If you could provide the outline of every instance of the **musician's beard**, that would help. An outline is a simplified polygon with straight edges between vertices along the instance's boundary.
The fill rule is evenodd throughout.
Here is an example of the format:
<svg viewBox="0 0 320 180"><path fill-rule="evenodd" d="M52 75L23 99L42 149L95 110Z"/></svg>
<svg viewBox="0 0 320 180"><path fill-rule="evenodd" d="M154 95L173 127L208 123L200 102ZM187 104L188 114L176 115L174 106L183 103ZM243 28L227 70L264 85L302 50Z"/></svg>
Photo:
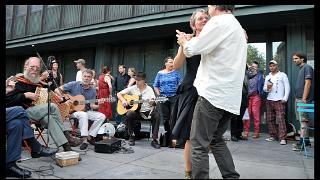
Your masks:
<svg viewBox="0 0 320 180"><path fill-rule="evenodd" d="M27 79L33 83L37 84L38 82L39 84L40 80L39 76L33 77L26 71L24 71L24 75L25 79Z"/></svg>

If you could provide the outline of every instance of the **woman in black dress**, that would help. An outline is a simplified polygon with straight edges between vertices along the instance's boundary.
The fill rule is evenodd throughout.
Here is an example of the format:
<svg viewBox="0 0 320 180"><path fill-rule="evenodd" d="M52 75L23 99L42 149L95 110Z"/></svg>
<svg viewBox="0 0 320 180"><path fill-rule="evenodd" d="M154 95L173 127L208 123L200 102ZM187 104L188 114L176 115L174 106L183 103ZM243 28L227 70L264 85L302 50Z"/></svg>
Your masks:
<svg viewBox="0 0 320 180"><path fill-rule="evenodd" d="M180 69L186 60L186 73L184 78L182 82L177 89L177 98L170 118L172 121L170 125L172 133L172 145L174 146L177 144L184 144L185 173L185 179L191 179L191 170L190 151L190 147L189 143L191 125L193 114L194 109L198 96L197 90L193 85L197 72L201 57L200 54L187 59L183 52L183 48L180 46L177 53L176 57L174 59L174 69ZM207 13L204 9L199 9L192 13L190 20L190 26L193 30L193 34L188 37L192 38L192 35L198 36L201 31L203 27L209 19L209 15Z"/></svg>

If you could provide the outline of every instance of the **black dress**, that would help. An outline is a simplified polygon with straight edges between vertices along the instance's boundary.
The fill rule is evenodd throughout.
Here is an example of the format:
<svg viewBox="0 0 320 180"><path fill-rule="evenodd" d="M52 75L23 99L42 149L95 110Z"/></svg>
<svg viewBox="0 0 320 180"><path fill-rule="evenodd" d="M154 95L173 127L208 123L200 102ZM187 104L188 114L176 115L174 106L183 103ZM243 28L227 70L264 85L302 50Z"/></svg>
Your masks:
<svg viewBox="0 0 320 180"><path fill-rule="evenodd" d="M186 66L187 70L184 78L182 82L177 89L177 98L171 114L171 121L170 126L172 134L171 133L171 138L177 140L177 144L180 145L184 144L186 140L190 139L190 132L194 109L196 102L198 98L198 94L196 89L193 85L197 72L198 67L200 63L201 55L197 55L186 59Z"/></svg>

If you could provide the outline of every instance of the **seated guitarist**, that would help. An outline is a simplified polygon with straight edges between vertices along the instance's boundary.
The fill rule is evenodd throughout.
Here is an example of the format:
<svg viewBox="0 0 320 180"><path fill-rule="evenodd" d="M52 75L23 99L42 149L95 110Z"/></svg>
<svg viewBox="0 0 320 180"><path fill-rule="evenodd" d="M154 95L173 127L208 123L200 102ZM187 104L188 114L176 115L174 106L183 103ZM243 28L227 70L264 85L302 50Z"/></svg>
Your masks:
<svg viewBox="0 0 320 180"><path fill-rule="evenodd" d="M91 104L86 104L85 109L81 111L74 112L71 116L77 118L79 121L79 126L81 135L83 142L80 147L81 150L85 150L88 146L88 142L93 145L95 142L94 137L96 137L100 127L104 122L106 117L103 113L96 111L100 106L93 103L89 103ZM91 86L90 83L93 77L93 73L91 69L87 69L82 72L82 81L72 81L61 86L60 85L60 89L66 92L72 96L83 95L85 98L85 100L89 100L96 99L96 91L95 87ZM94 121L89 130L88 129L88 119ZM55 92L61 95L58 89L56 89ZM69 99L67 102L72 103Z"/></svg>
<svg viewBox="0 0 320 180"><path fill-rule="evenodd" d="M128 104L126 100L123 96L124 94L133 95L140 95L142 100L152 100L145 103L142 103L141 108L135 111L128 111L125 116L125 120L127 124L129 136L129 145L134 147L135 143L134 126L138 120L142 119L142 116L149 116L149 113L151 117L152 129L152 135L153 141L151 142L151 146L159 150L160 146L157 139L158 139L158 134L160 123L160 116L159 112L156 111L154 107L156 105L155 101L151 101L155 99L155 95L153 89L145 83L146 75L146 74L142 72L138 72L134 77L136 81L136 85L131 86L117 93L117 96L122 103L123 107L127 107Z"/></svg>

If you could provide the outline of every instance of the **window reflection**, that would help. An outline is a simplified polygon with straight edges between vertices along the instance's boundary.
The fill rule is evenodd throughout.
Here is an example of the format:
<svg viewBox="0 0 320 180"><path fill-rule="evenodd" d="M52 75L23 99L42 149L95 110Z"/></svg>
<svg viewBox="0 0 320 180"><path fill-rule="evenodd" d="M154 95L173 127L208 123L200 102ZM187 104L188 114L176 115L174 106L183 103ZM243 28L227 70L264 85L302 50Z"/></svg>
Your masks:
<svg viewBox="0 0 320 180"><path fill-rule="evenodd" d="M272 48L273 60L276 60L278 63L279 70L282 72L287 72L287 67L285 63L286 63L286 46L285 42L281 41L277 41L279 42L272 42Z"/></svg>

